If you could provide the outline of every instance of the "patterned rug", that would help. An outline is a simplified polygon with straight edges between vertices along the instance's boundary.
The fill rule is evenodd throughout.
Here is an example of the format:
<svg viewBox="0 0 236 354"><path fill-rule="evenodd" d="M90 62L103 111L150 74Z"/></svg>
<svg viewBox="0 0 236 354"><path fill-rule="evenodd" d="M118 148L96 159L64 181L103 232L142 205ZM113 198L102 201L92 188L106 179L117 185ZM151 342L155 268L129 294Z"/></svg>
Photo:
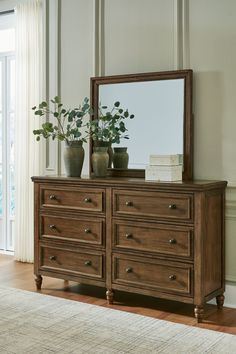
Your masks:
<svg viewBox="0 0 236 354"><path fill-rule="evenodd" d="M209 353L236 354L236 336L174 323L116 310L35 293L9 288L0 288L0 353L9 354L52 354L56 353L75 354L121 354L125 353L134 354L176 354Z"/></svg>

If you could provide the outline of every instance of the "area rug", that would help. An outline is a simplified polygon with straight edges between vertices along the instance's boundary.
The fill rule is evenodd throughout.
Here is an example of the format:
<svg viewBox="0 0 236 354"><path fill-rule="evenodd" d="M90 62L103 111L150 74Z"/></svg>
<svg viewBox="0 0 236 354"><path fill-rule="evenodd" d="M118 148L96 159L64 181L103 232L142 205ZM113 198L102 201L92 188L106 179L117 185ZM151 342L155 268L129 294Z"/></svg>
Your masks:
<svg viewBox="0 0 236 354"><path fill-rule="evenodd" d="M173 354L212 353L232 354L236 353L236 336L174 323L125 312L46 295L10 288L0 287L0 353L9 354L52 354L56 353L75 354L121 354L125 353L134 354L152 354L156 353Z"/></svg>

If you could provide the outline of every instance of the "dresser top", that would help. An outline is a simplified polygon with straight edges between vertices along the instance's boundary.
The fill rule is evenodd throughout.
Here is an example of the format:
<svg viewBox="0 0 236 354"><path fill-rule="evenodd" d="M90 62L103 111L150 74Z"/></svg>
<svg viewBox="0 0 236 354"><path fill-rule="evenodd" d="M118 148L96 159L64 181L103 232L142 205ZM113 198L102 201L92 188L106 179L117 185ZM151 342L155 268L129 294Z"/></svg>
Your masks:
<svg viewBox="0 0 236 354"><path fill-rule="evenodd" d="M174 189L189 190L205 190L221 188L225 188L227 184L227 181L207 180L179 181L173 182L165 182L147 181L143 178L135 178L113 177L104 177L102 178L86 176L82 176L81 178L75 177L70 177L55 175L49 176L33 176L32 179L33 182L46 183L52 183L56 185L60 184L67 185L84 185L98 187L117 187L145 189L157 189L155 188L166 190Z"/></svg>

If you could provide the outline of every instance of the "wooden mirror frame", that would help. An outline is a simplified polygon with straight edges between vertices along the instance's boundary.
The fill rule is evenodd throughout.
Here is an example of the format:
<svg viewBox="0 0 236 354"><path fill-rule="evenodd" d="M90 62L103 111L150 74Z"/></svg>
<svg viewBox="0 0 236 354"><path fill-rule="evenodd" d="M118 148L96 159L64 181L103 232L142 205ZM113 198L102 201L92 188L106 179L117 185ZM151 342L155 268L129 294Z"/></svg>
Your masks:
<svg viewBox="0 0 236 354"><path fill-rule="evenodd" d="M192 102L192 78L193 74L192 70L177 70L175 71L171 71L155 72L134 74L120 75L108 76L92 77L90 80L90 94L91 106L93 110L93 115L90 119L96 119L98 114L99 96L99 86L101 85L123 83L128 83L163 80L180 79L184 79L184 120L183 128L184 130L183 135L184 139L183 146L183 170L182 177L184 181L191 180L193 179L193 125ZM126 170L109 168L108 171L108 176L123 177L145 177L145 170L141 169L128 169ZM90 145L90 172L92 171L91 162L91 156L93 149L93 142L91 138Z"/></svg>

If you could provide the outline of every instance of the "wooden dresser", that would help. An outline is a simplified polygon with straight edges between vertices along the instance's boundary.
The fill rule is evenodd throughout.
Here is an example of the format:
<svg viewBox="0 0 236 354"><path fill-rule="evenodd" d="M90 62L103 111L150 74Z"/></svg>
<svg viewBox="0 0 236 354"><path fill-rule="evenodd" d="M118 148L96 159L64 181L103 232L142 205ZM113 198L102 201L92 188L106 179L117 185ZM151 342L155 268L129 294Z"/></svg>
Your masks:
<svg viewBox="0 0 236 354"><path fill-rule="evenodd" d="M119 290L142 294L194 304L196 317L200 322L204 316L203 304L216 296L218 308L223 307L224 295L224 197L226 181L207 181L160 183L148 182L143 179L113 178L95 179L89 178L33 177L35 192L35 272L37 289L41 288L42 276L47 276L77 281L81 283L97 285L106 288L107 300L112 303L115 290Z"/></svg>

